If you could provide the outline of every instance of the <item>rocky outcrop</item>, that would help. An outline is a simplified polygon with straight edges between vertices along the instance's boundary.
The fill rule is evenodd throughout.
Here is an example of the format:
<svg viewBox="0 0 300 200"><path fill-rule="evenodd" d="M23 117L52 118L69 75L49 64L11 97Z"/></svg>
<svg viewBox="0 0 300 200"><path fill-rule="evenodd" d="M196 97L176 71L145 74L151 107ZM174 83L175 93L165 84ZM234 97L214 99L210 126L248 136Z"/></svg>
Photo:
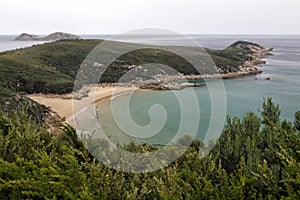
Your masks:
<svg viewBox="0 0 300 200"><path fill-rule="evenodd" d="M179 90L183 89L187 87L199 87L204 86L203 84L191 83L186 82L182 83L169 82L165 83L157 83L153 82L153 83L146 84L139 86L140 89L144 89L161 90Z"/></svg>
<svg viewBox="0 0 300 200"><path fill-rule="evenodd" d="M226 48L229 49L241 49L247 51L252 51L254 53L265 53L271 51L272 49L258 44L246 41L238 41L234 43L228 47Z"/></svg>
<svg viewBox="0 0 300 200"><path fill-rule="evenodd" d="M55 33L53 33L45 37L38 36L36 35L32 35L25 33L22 34L16 38L15 37L15 41L50 41L67 40L77 40L82 39L78 36L66 33L58 32Z"/></svg>

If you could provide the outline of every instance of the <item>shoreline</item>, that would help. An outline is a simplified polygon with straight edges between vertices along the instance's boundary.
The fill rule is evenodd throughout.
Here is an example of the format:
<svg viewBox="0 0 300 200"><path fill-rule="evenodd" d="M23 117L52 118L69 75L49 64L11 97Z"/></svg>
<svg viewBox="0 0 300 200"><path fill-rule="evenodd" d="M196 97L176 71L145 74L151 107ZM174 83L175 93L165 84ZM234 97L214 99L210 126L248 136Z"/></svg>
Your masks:
<svg viewBox="0 0 300 200"><path fill-rule="evenodd" d="M55 94L35 94L27 95L25 96L47 107L52 111L58 115L63 123L67 123L75 128L75 115L77 118L84 117L84 111L88 109L89 107L97 104L102 101L107 101L116 96L122 95L139 90L137 91L150 90L155 90L150 88L148 89L143 89L133 85L118 85L113 83L111 84L106 84L94 86L89 86L85 87L80 91L73 94L65 94L61 95ZM214 79L219 78L228 79L240 77L249 75L258 74L262 73L264 71L258 70L254 72L240 72L224 74L200 75L191 75L182 77L182 79L190 80L205 79ZM179 77L172 77L176 80L180 80ZM74 111L73 105L76 104L76 111Z"/></svg>
<svg viewBox="0 0 300 200"><path fill-rule="evenodd" d="M99 102L113 97L113 96L122 94L134 91L138 89L137 87L118 87L117 91L115 91L117 87L113 86L107 86L103 87L97 86L92 87L86 88L90 89L86 96L79 99L68 97L72 94L63 95L49 94L47 95L43 94L39 94L27 95L25 96L47 107L54 112L58 114L61 119L63 123L66 123L74 127L75 123L75 114L78 118L79 115L83 114L85 110ZM75 108L72 106L76 105Z"/></svg>

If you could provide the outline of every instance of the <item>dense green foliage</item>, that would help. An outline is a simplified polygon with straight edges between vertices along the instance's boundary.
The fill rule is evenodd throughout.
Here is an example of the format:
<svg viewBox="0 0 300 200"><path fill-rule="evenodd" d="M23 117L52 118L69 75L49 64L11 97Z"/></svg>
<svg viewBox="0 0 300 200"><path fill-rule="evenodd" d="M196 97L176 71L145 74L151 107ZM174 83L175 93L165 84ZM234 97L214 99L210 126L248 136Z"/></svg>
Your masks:
<svg viewBox="0 0 300 200"><path fill-rule="evenodd" d="M291 122L281 121L279 117L280 111L278 107L272 103L271 98L264 101L260 117L251 112L247 113L242 119L236 118L229 118L222 135L211 152L202 159L201 142L195 140L192 145L182 157L170 166L155 172L143 174L130 174L110 169L92 158L78 139L74 130L65 126L63 134L50 133L33 122L28 115L16 115L9 117L5 114L0 114L0 198L9 199L280 199L300 199L300 140L296 129ZM136 152L152 151L159 147L131 143L123 148ZM184 143L187 138L178 140L178 144Z"/></svg>

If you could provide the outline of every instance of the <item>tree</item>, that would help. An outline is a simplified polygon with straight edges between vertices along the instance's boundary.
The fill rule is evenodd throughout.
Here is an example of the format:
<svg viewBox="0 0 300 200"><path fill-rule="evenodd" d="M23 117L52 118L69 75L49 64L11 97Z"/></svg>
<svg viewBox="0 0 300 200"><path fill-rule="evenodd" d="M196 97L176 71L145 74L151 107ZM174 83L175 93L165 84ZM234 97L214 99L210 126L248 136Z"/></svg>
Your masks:
<svg viewBox="0 0 300 200"><path fill-rule="evenodd" d="M274 126L278 125L278 124L280 120L280 116L281 112L279 108L279 105L274 105L274 104L271 97L268 97L267 100L265 98L262 105L263 107L263 112L262 110L261 114L263 118L263 124L269 126Z"/></svg>
<svg viewBox="0 0 300 200"><path fill-rule="evenodd" d="M294 125L296 129L300 131L300 111L297 111L294 115L295 119L294 120Z"/></svg>

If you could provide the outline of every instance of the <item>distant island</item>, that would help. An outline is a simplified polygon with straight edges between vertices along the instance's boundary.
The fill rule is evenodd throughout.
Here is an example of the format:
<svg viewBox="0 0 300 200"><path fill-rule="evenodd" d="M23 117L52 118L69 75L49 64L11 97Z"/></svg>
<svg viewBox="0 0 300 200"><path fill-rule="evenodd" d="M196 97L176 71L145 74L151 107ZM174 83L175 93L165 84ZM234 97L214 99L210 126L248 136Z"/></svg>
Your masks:
<svg viewBox="0 0 300 200"><path fill-rule="evenodd" d="M50 41L67 40L80 40L81 38L81 37L71 34L60 32L56 32L44 37L42 37L37 35L33 35L25 33L23 33L17 37L16 36L15 41Z"/></svg>

